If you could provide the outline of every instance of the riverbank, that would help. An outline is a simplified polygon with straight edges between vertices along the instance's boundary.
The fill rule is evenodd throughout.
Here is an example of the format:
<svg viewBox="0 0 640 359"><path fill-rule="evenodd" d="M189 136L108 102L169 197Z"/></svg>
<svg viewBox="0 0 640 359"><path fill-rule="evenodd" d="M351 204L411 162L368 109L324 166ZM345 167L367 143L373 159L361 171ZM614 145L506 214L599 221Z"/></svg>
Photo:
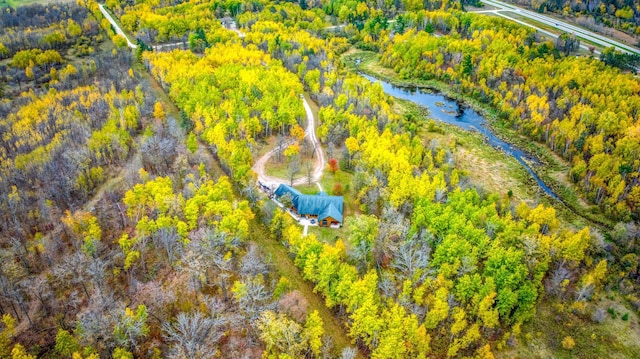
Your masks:
<svg viewBox="0 0 640 359"><path fill-rule="evenodd" d="M524 201L533 206L539 203L550 204L550 198L541 194L535 181L518 161L504 152L487 144L484 136L476 131L469 131L450 124L434 120L429 120L418 134L425 146L429 146L432 141L444 146L452 151L455 165L462 175L468 177L472 184L479 185L486 191L504 196L510 196L514 203ZM398 99L397 103L404 114L420 118L429 117L429 110L408 100Z"/></svg>
<svg viewBox="0 0 640 359"><path fill-rule="evenodd" d="M571 223L578 226L598 227L604 230L612 228L614 224L597 206L590 205L578 194L568 178L570 167L565 161L543 144L537 143L511 129L505 120L500 117L497 111L486 104L457 92L453 87L438 81L413 80L407 81L399 78L398 74L391 69L379 65L377 53L353 49L342 55L343 63L354 71L359 71L399 87L416 87L422 90L436 91L473 109L485 118L496 137L519 148L534 157L541 163L536 166L531 166L535 174L558 196L560 200L555 200L548 196L543 196L542 202L550 204L556 204L556 209ZM511 171L511 174L521 178L517 171ZM536 193L536 202L540 199Z"/></svg>

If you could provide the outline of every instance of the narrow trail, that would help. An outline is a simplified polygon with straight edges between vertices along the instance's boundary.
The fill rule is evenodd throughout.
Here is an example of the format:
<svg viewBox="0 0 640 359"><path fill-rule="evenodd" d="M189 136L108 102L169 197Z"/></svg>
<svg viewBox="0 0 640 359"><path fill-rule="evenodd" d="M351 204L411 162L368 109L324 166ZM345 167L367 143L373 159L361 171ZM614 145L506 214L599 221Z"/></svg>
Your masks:
<svg viewBox="0 0 640 359"><path fill-rule="evenodd" d="M321 180L324 168L326 164L326 159L320 143L315 132L315 117L307 99L303 97L303 104L306 112L307 120L307 125L305 131L305 137L311 141L315 152L314 167L311 178L311 182L317 183ZM290 183L288 179L279 178L267 175L265 171L265 167L270 159L274 154L292 144L295 141L289 141L271 150L255 161L252 169L258 176L258 180L263 184L269 187L275 186L282 183ZM294 180L292 185L301 185L307 183L307 177L302 177Z"/></svg>

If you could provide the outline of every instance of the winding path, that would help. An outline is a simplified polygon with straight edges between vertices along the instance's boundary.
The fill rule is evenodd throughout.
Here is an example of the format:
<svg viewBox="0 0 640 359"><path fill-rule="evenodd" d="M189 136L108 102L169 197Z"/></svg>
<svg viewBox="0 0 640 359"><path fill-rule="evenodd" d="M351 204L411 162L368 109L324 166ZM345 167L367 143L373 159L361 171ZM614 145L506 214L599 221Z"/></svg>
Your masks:
<svg viewBox="0 0 640 359"><path fill-rule="evenodd" d="M305 138L309 138L314 148L315 154L314 167L312 175L311 182L319 183L326 163L325 156L315 132L315 118L307 99L303 97L303 104L306 112L307 120L307 125L305 131ZM265 171L265 167L272 156L278 151L282 150L293 143L295 141L289 141L271 150L255 161L252 169L258 176L258 181L268 187L272 188L282 183L291 183L288 180L267 175ZM307 176L293 180L293 185L301 185L307 182Z"/></svg>

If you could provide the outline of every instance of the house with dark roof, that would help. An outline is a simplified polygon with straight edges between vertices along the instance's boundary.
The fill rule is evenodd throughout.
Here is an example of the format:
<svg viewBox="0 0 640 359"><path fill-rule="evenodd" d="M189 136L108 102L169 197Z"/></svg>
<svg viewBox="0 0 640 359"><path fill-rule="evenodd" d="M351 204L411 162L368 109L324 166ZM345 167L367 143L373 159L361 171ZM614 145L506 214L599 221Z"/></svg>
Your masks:
<svg viewBox="0 0 640 359"><path fill-rule="evenodd" d="M319 226L341 226L343 221L343 216L344 200L342 196L329 196L324 191L316 195L309 195L303 194L294 188L284 184L280 184L278 188L274 191L275 196L279 199L288 194L291 198L292 202L291 210L303 217L317 219Z"/></svg>

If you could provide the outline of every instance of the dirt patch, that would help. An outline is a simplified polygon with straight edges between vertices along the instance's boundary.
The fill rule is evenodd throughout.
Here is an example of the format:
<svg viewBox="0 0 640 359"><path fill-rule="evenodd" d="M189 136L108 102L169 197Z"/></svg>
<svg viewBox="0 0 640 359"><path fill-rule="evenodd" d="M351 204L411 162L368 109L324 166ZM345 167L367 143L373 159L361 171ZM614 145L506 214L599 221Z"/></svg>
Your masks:
<svg viewBox="0 0 640 359"><path fill-rule="evenodd" d="M483 157L476 150L461 148L456 151L456 163L467 172L467 174L473 183L479 185L488 191L503 194L511 190L515 198L519 200L523 200L527 197L525 192L520 187L523 185L509 174L511 171L505 163L500 161L493 161Z"/></svg>

